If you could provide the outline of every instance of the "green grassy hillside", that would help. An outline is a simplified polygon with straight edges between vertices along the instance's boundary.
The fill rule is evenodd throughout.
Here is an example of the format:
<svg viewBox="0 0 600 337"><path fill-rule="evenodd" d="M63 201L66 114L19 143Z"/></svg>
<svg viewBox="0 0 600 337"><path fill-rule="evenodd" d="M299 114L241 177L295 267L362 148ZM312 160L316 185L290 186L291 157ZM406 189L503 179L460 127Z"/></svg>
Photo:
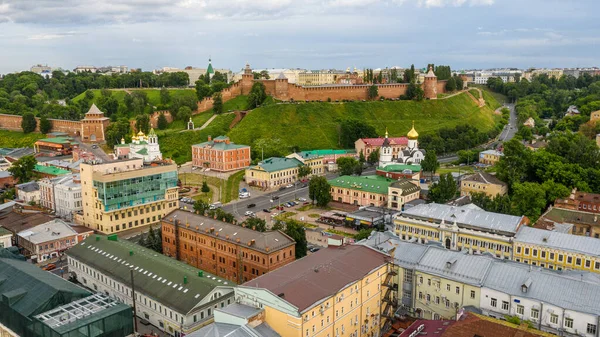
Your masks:
<svg viewBox="0 0 600 337"><path fill-rule="evenodd" d="M142 90L131 90L134 91L142 91L146 93L148 97L148 101L153 105L156 106L160 104L160 89L144 89ZM195 89L168 89L172 98L180 96L185 96L196 97ZM113 94L111 95L116 98L121 103L123 102L126 92L122 90L112 90ZM93 89L94 97L94 102L96 102L101 95L101 89ZM73 98L72 102L77 102L85 97L85 92Z"/></svg>
<svg viewBox="0 0 600 337"><path fill-rule="evenodd" d="M25 134L20 131L16 131L0 130L0 148L13 148L28 147L32 147L35 142L39 139L47 137L45 135L38 133L33 133Z"/></svg>
<svg viewBox="0 0 600 337"><path fill-rule="evenodd" d="M492 114L491 104L480 109L472 99L464 94L448 99L421 101L390 101L334 103L272 104L253 110L228 134L233 141L240 144L251 144L257 139L265 137L281 138L290 146L298 146L302 149L315 149L338 148L339 128L340 121L346 118L356 118L375 127L378 133L384 135L387 126L390 136L403 136L410 130L413 119L418 133L425 134L444 127L452 127L462 124L472 125L483 131L494 129L497 117Z"/></svg>

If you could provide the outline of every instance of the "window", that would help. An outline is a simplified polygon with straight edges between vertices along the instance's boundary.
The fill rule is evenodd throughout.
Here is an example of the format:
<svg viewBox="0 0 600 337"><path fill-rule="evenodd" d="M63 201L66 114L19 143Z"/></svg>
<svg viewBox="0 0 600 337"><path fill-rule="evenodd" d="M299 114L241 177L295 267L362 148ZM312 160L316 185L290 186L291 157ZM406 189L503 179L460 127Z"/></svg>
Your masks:
<svg viewBox="0 0 600 337"><path fill-rule="evenodd" d="M447 291L450 291L451 289L450 283L449 285L448 283L446 287Z"/></svg>
<svg viewBox="0 0 600 337"><path fill-rule="evenodd" d="M506 311L510 310L509 309L509 303L506 301L502 301L502 309Z"/></svg>
<svg viewBox="0 0 600 337"><path fill-rule="evenodd" d="M592 334L595 335L597 330L597 326L594 324L592 324L588 323L587 326L587 332L588 334Z"/></svg>
<svg viewBox="0 0 600 337"><path fill-rule="evenodd" d="M567 262L568 264L572 264L572 257L570 256L567 257Z"/></svg>
<svg viewBox="0 0 600 337"><path fill-rule="evenodd" d="M551 314L550 316L550 320L551 324L558 324L558 315L554 314Z"/></svg>
<svg viewBox="0 0 600 337"><path fill-rule="evenodd" d="M457 286L456 289L456 294L460 294L460 287Z"/></svg>
<svg viewBox="0 0 600 337"><path fill-rule="evenodd" d="M471 299L475 299L475 292L476 291L472 290L471 289L470 294Z"/></svg>
<svg viewBox="0 0 600 337"><path fill-rule="evenodd" d="M520 305L517 305L517 306L516 310L517 314L522 315L524 315L524 306Z"/></svg>
<svg viewBox="0 0 600 337"><path fill-rule="evenodd" d="M531 310L531 318L533 321L537 321L539 317L539 309L533 308Z"/></svg>
<svg viewBox="0 0 600 337"><path fill-rule="evenodd" d="M573 328L573 319L571 318L565 318L565 320L564 324L566 328Z"/></svg>
<svg viewBox="0 0 600 337"><path fill-rule="evenodd" d="M491 298L491 306L493 307L497 307L497 299L493 298Z"/></svg>

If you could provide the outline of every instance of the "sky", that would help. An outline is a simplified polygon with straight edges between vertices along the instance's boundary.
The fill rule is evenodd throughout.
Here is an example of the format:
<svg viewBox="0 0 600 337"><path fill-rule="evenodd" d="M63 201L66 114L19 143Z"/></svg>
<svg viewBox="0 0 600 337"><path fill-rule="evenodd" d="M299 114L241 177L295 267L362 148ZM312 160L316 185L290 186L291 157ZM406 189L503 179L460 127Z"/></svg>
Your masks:
<svg viewBox="0 0 600 337"><path fill-rule="evenodd" d="M454 69L467 69L501 67L575 67L600 66L600 1L596 0L0 0L0 73L28 70L34 63L72 69L79 65L107 66L121 65L150 71L164 67L206 67L210 57L215 68L242 69L247 62L254 68L372 68L416 65L419 69L430 63L449 65Z"/></svg>

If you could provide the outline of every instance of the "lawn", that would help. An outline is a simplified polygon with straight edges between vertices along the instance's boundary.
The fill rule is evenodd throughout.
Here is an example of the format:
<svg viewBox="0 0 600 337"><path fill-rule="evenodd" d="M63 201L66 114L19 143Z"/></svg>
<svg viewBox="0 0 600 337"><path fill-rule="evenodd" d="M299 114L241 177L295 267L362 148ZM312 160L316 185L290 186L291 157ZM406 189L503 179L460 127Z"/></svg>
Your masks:
<svg viewBox="0 0 600 337"><path fill-rule="evenodd" d="M246 171L242 170L231 175L227 180L225 186L225 190L224 199L223 203L225 203L238 199L239 193L239 187L240 183L244 177L245 172Z"/></svg>
<svg viewBox="0 0 600 337"><path fill-rule="evenodd" d="M245 110L247 106L247 96L243 95L234 98L228 101L223 104L223 108L224 112L240 110ZM209 119L214 115L213 108L208 110L200 113L193 116L192 119L194 123L195 129L200 127ZM187 121L178 120L169 124L167 130L182 130L187 128Z"/></svg>
<svg viewBox="0 0 600 337"><path fill-rule="evenodd" d="M5 148L11 148L32 147L35 142L39 139L47 137L45 135L38 133L33 133L25 134L20 131L16 131L0 130L0 147Z"/></svg>
<svg viewBox="0 0 600 337"><path fill-rule="evenodd" d="M503 95L504 94L494 92L489 89L486 85L470 84L468 85L471 87L476 87L482 90L484 97L487 103L489 95L490 96L492 96L497 103L499 108L504 102L508 102L508 100L507 96Z"/></svg>
<svg viewBox="0 0 600 337"><path fill-rule="evenodd" d="M474 171L473 167L471 166L457 166L453 167L442 167L437 170L436 173L440 175L449 173L454 172L459 173L473 173Z"/></svg>
<svg viewBox="0 0 600 337"><path fill-rule="evenodd" d="M468 91L470 92L468 93L472 93L470 94L472 95L477 99L481 98L481 96L478 90L472 89Z"/></svg>
<svg viewBox="0 0 600 337"><path fill-rule="evenodd" d="M210 176L206 176L201 174L193 173L179 173L179 179L184 186L196 186L200 187L205 179L211 190L209 193L210 197L205 199L212 200L212 194L219 194L219 187L225 185L224 180L216 177ZM193 197L196 201L200 199L205 200L204 196ZM223 199L222 197L220 201L224 203Z"/></svg>
<svg viewBox="0 0 600 337"><path fill-rule="evenodd" d="M164 158L171 158L178 164L182 164L191 160L191 145L207 141L208 136L216 137L220 135L225 135L229 130L229 126L235 117L233 114L218 115L207 128L197 131L180 132L175 130L169 130L160 134L158 138L160 147Z"/></svg>
<svg viewBox="0 0 600 337"><path fill-rule="evenodd" d="M331 103L273 104L257 108L250 113L234 128L228 134L233 141L239 144L252 144L257 139L266 137L283 139L289 146L298 146L301 150L316 149L340 148L338 141L340 133L339 128L340 121L346 118L355 118L374 126L378 134L383 135L387 128L391 136L403 136L410 130L412 119L419 134L427 134L444 127L453 127L460 124L467 124L475 126L485 132L495 127L496 121L493 115L493 110L488 107L479 108L468 95L462 94L445 100L407 101L390 101Z"/></svg>

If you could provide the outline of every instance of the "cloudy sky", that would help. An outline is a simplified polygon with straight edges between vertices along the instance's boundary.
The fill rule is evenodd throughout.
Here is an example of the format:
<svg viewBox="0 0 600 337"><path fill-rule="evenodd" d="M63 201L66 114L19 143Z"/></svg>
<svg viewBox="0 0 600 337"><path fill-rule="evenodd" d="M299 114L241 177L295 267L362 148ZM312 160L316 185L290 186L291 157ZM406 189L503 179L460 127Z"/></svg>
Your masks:
<svg viewBox="0 0 600 337"><path fill-rule="evenodd" d="M164 67L205 66L210 55L214 66L239 70L248 61L254 68L275 67L325 68L405 66L415 63L419 68L429 63L448 64L455 68L502 67L567 67L600 65L600 1L596 0L0 0L0 73L29 69L31 65L39 63L71 69L78 65L125 65L148 70Z"/></svg>

